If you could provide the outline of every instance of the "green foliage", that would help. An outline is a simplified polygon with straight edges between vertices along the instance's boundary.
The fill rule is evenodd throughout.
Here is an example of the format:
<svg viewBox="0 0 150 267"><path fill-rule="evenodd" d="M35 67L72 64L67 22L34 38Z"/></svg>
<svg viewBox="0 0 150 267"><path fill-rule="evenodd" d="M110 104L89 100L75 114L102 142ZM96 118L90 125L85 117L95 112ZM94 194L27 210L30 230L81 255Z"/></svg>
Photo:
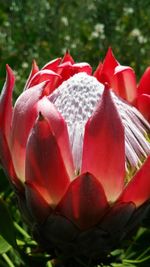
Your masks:
<svg viewBox="0 0 150 267"><path fill-rule="evenodd" d="M17 86L21 91L30 68L31 64L33 58L37 60L40 66L41 66L54 57L62 56L67 48L69 48L76 61L88 61L92 66L96 67L100 59L102 60L109 46L112 46L114 52L119 61L123 64L130 65L135 68L138 78L142 74L149 62L150 55L149 50L149 35L150 29L149 10L150 0L128 0L124 1L116 0L117 1L97 0L93 1L89 0L84 1L76 0L38 0L34 1L26 0L9 0L5 1L1 1L0 14L0 63L1 61L0 71L2 79L4 80L5 70L5 63L9 63L16 72Z"/></svg>
<svg viewBox="0 0 150 267"><path fill-rule="evenodd" d="M11 247L7 241L0 235L0 254L6 253L10 248Z"/></svg>
<svg viewBox="0 0 150 267"><path fill-rule="evenodd" d="M0 227L0 234L7 242L7 243L11 245L15 248L17 247L16 242L15 232L14 229L13 222L8 211L8 209L3 201L0 198L0 212L1 216Z"/></svg>

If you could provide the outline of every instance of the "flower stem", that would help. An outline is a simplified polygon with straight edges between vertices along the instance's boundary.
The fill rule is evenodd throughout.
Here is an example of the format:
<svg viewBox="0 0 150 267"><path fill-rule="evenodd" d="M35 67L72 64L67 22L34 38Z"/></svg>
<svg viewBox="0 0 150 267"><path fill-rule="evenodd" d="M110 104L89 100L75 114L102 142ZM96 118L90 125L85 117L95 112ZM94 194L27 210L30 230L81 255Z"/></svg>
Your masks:
<svg viewBox="0 0 150 267"><path fill-rule="evenodd" d="M15 222L14 221L14 225L17 230L27 239L30 239L31 238L26 231L23 231L25 230L21 227Z"/></svg>
<svg viewBox="0 0 150 267"><path fill-rule="evenodd" d="M7 263L9 267L15 267L15 265L13 263L7 255L6 253L3 253L2 256Z"/></svg>

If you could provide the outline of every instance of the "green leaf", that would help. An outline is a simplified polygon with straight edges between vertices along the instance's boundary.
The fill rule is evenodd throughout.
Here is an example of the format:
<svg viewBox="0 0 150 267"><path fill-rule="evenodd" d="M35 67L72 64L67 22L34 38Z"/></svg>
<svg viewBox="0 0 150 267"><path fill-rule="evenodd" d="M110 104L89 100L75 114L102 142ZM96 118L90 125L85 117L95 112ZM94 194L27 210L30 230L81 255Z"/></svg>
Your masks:
<svg viewBox="0 0 150 267"><path fill-rule="evenodd" d="M10 215L7 207L6 206L6 205L2 199L0 199L0 234L9 244L15 248L17 248L16 239L15 231L14 227L13 222Z"/></svg>
<svg viewBox="0 0 150 267"><path fill-rule="evenodd" d="M8 243L0 234L0 254L6 253L11 247L9 243L8 245Z"/></svg>

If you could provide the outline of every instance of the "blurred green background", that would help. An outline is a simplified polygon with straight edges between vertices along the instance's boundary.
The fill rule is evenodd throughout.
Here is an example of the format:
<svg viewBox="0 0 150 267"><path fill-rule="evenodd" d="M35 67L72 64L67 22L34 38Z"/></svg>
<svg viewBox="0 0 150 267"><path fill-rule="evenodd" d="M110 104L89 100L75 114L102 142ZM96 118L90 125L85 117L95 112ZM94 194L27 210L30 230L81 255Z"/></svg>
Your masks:
<svg viewBox="0 0 150 267"><path fill-rule="evenodd" d="M150 65L150 0L96 0L94 1L88 0L5 0L0 0L0 91L5 80L5 64L8 63L13 68L16 78L16 83L14 97L16 98L23 88L31 68L32 59L36 59L40 67L56 57L62 56L68 48L76 62L85 61L90 63L94 70L98 64L104 57L109 46L111 46L116 57L122 65L130 65L136 70L137 82L147 66ZM31 252L36 246L30 235L30 231L23 222L18 211L14 194L1 168L0 171L0 196L7 205L13 219L11 223L6 210L0 214L0 235L5 227L10 229L14 228L14 232L17 238L17 242L19 250L12 249L14 236L7 232L5 236L0 236L0 266L9 267L21 266L32 267L52 266L46 255L31 255ZM126 249L121 249L113 253L118 261L110 266L119 267L137 266L144 267L150 267L150 231L143 226L134 238L132 244L126 244ZM150 225L148 220L145 225Z"/></svg>
<svg viewBox="0 0 150 267"><path fill-rule="evenodd" d="M95 68L99 61L103 59L109 46L111 46L119 62L125 65L131 65L135 70L139 79L144 70L150 63L150 0L97 0L93 1L89 0L6 0L0 0L0 70L1 84L4 79L5 73L5 64L8 62L15 71L17 82L17 88L21 89L23 87L31 66L32 58L36 59L39 65L41 66L55 57L62 56L65 52L68 48L76 61L87 61Z"/></svg>

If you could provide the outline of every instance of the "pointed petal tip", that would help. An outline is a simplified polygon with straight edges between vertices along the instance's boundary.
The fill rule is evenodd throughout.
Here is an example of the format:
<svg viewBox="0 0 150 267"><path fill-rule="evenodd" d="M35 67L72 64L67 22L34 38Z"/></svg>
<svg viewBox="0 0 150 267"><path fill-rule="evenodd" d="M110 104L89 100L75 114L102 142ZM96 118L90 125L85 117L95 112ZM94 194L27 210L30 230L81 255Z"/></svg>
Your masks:
<svg viewBox="0 0 150 267"><path fill-rule="evenodd" d="M8 77L12 79L11 83L12 82L16 81L15 80L15 76L14 73L12 69L9 65L10 64L6 64L6 68L7 76L10 76Z"/></svg>
<svg viewBox="0 0 150 267"><path fill-rule="evenodd" d="M24 87L24 91L30 87L28 86L32 78L39 70L39 68L37 64L35 59L32 60L32 65L30 73L28 78Z"/></svg>
<svg viewBox="0 0 150 267"><path fill-rule="evenodd" d="M65 54L64 55L64 56L61 63L67 62L68 61L72 63L70 64L74 64L75 63L74 60L71 55L69 51L69 49L67 49Z"/></svg>
<svg viewBox="0 0 150 267"><path fill-rule="evenodd" d="M115 58L113 51L111 46L109 46L107 51L106 54L106 55L110 55Z"/></svg>
<svg viewBox="0 0 150 267"><path fill-rule="evenodd" d="M33 58L32 63L33 65L37 65L35 58L34 60Z"/></svg>
<svg viewBox="0 0 150 267"><path fill-rule="evenodd" d="M59 145L66 168L68 173L70 177L73 177L74 175L74 167L71 150L69 139L68 131L66 122L65 121L61 114L59 113L54 104L52 104L45 96L41 101L38 106L38 110L41 111L43 117L47 119L48 120L50 125Z"/></svg>
<svg viewBox="0 0 150 267"><path fill-rule="evenodd" d="M46 200L49 204L54 206L58 203L65 192L70 182L62 156L60 149L55 136L51 128L49 121L45 118L44 120L40 121L37 120L34 126L28 141L26 152L26 168L25 166L26 174L26 181L34 184L38 188L39 192Z"/></svg>
<svg viewBox="0 0 150 267"><path fill-rule="evenodd" d="M32 66L35 71L39 71L39 68L35 59L33 59L32 64Z"/></svg>
<svg viewBox="0 0 150 267"><path fill-rule="evenodd" d="M41 111L39 111L38 120L40 121L44 120L44 116L43 116Z"/></svg>
<svg viewBox="0 0 150 267"><path fill-rule="evenodd" d="M8 65L10 64L6 64L6 69L8 69L8 70L12 68Z"/></svg>
<svg viewBox="0 0 150 267"><path fill-rule="evenodd" d="M70 48L67 48L65 54L70 54L69 49Z"/></svg>
<svg viewBox="0 0 150 267"><path fill-rule="evenodd" d="M112 48L113 47L109 46L107 52L112 53L113 53Z"/></svg>
<svg viewBox="0 0 150 267"><path fill-rule="evenodd" d="M116 58L114 54L111 46L110 46L107 51L106 55L104 59L105 62L105 59L107 63L109 64L109 60L111 65L112 63L115 67L116 64L116 66L120 64L119 63Z"/></svg>
<svg viewBox="0 0 150 267"><path fill-rule="evenodd" d="M0 96L1 94L0 101L0 118L1 130L5 136L8 142L10 131L10 127L12 115L12 109L13 111L12 102L12 94L14 87L15 81L15 77L13 72L11 68L7 63L6 66L6 79L2 90Z"/></svg>
<svg viewBox="0 0 150 267"><path fill-rule="evenodd" d="M6 70L9 70L7 71L11 70L11 66L10 68L9 64L6 64Z"/></svg>
<svg viewBox="0 0 150 267"><path fill-rule="evenodd" d="M110 86L108 82L105 82L104 85L104 90L109 90L110 88Z"/></svg>
<svg viewBox="0 0 150 267"><path fill-rule="evenodd" d="M110 201L114 201L118 196L122 190L124 181L125 169L125 155L124 132L124 128L120 117L110 93L111 91L106 89L103 94L102 99L97 108L88 121L85 127L85 131L83 148L82 163L82 172L90 171L102 184L104 188L106 195ZM108 147L110 148L108 152Z"/></svg>

